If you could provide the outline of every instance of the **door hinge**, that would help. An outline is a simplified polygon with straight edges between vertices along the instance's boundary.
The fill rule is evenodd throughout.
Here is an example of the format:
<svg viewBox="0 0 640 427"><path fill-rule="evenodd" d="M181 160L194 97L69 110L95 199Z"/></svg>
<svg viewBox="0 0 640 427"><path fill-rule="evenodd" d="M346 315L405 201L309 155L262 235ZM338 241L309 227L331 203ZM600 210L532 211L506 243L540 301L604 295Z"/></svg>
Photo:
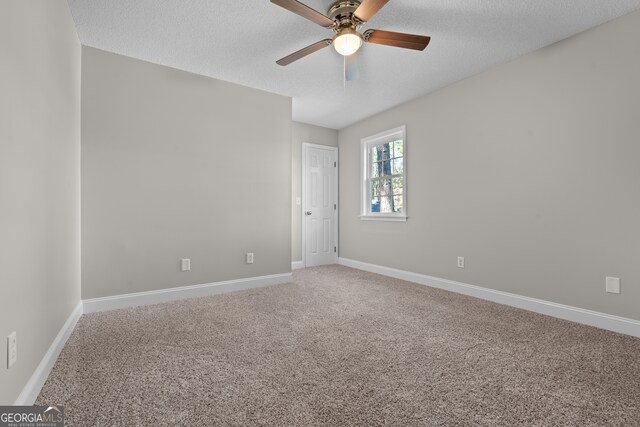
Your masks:
<svg viewBox="0 0 640 427"><path fill-rule="evenodd" d="M338 247L334 246L334 253L337 252L337 248Z"/></svg>
<svg viewBox="0 0 640 427"><path fill-rule="evenodd" d="M334 161L334 167L337 167L337 162Z"/></svg>
<svg viewBox="0 0 640 427"><path fill-rule="evenodd" d="M337 206L335 203L334 205L334 210L338 209L337 208Z"/></svg>

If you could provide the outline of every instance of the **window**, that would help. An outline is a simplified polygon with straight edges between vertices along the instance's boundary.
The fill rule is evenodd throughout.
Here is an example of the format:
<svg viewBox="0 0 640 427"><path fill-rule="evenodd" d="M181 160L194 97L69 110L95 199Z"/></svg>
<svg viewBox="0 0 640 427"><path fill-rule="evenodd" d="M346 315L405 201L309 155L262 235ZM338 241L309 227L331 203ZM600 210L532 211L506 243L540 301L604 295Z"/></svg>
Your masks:
<svg viewBox="0 0 640 427"><path fill-rule="evenodd" d="M361 140L362 172L361 207L361 219L372 219L398 221L406 221L406 152L405 125Z"/></svg>

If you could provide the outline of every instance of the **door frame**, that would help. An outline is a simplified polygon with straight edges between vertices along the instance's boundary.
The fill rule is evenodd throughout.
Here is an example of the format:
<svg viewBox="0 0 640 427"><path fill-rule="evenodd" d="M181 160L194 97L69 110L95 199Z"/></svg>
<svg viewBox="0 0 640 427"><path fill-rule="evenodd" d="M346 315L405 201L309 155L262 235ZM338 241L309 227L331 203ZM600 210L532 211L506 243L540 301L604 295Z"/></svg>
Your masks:
<svg viewBox="0 0 640 427"><path fill-rule="evenodd" d="M339 152L338 147L302 142L301 156L302 170L301 207L302 235L301 243L303 268L306 267L306 236L307 228L305 216L305 201L307 196L306 177L307 168L306 163L307 153L310 148L322 149L334 152L336 165L334 168L334 202L336 206L334 210L333 232L334 236L334 243L336 250L334 254L334 263L338 263L339 246L338 239L339 235L338 231L339 227L338 220L339 216L338 177Z"/></svg>

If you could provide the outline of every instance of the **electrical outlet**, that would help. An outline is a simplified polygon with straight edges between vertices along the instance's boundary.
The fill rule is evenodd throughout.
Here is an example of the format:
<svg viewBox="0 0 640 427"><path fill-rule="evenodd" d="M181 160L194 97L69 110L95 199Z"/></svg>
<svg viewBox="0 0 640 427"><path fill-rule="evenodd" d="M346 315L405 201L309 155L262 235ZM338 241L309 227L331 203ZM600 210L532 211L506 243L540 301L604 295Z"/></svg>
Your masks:
<svg viewBox="0 0 640 427"><path fill-rule="evenodd" d="M254 253L246 253L246 263L249 264L253 264L254 262Z"/></svg>
<svg viewBox="0 0 640 427"><path fill-rule="evenodd" d="M190 271L190 259L181 259L181 271Z"/></svg>
<svg viewBox="0 0 640 427"><path fill-rule="evenodd" d="M7 338L7 369L12 367L12 365L16 362L17 358L17 335L14 330Z"/></svg>
<svg viewBox="0 0 640 427"><path fill-rule="evenodd" d="M605 289L607 293L621 294L620 293L620 278L612 277L606 277L605 284Z"/></svg>
<svg viewBox="0 0 640 427"><path fill-rule="evenodd" d="M465 258L463 257L458 257L457 260L457 267L460 268L465 268Z"/></svg>

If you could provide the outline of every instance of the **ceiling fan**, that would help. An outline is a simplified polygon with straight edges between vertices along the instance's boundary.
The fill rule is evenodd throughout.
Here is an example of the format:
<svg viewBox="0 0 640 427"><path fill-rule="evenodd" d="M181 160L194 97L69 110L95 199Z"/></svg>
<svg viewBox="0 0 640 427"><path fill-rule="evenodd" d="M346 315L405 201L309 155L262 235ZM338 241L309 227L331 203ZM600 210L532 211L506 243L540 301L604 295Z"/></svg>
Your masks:
<svg viewBox="0 0 640 427"><path fill-rule="evenodd" d="M360 33L359 29L377 13L389 0L338 0L333 3L325 15L296 0L271 0L271 2L326 28L334 31L335 36L317 42L276 61L278 65L285 66L291 63L332 44L338 53L345 57L345 80L355 80L359 74L355 59L358 51L364 42L423 51L430 42L430 37L372 29Z"/></svg>

